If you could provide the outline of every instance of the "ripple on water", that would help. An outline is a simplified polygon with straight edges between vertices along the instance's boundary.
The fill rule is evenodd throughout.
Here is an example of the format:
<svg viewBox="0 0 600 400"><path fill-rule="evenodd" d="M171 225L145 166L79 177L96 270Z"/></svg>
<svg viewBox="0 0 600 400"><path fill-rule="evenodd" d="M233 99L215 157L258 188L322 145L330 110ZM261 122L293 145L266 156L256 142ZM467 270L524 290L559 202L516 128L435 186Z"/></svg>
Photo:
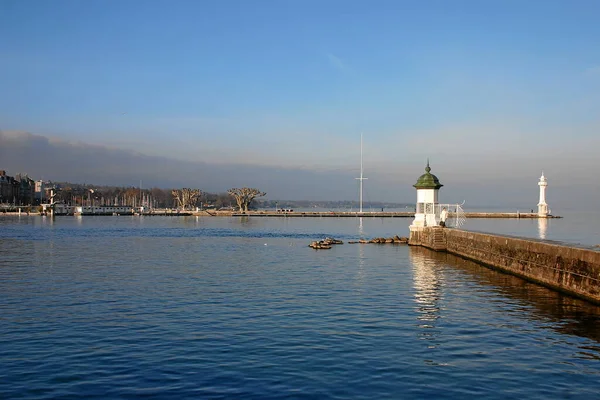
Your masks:
<svg viewBox="0 0 600 400"><path fill-rule="evenodd" d="M255 221L247 225L229 219L192 222L166 218L146 219L56 220L53 225L2 223L0 269L0 335L0 397L5 398L213 398L462 398L472 396L491 398L595 398L600 387L599 309L466 261L406 246L337 246L328 251L316 252L305 248L308 240L322 236L356 238L356 221ZM398 232L392 221L367 220L362 227L377 236Z"/></svg>

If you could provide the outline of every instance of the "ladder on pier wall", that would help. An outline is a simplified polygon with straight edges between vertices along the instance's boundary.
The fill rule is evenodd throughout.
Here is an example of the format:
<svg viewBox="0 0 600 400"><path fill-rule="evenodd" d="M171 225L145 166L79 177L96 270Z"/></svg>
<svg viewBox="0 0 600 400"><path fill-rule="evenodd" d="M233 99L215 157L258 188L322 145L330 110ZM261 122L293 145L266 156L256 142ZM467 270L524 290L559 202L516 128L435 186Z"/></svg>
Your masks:
<svg viewBox="0 0 600 400"><path fill-rule="evenodd" d="M433 227L435 228L430 228L432 229L432 233L431 248L436 251L446 250L447 246L446 241L444 234L444 229L439 227Z"/></svg>

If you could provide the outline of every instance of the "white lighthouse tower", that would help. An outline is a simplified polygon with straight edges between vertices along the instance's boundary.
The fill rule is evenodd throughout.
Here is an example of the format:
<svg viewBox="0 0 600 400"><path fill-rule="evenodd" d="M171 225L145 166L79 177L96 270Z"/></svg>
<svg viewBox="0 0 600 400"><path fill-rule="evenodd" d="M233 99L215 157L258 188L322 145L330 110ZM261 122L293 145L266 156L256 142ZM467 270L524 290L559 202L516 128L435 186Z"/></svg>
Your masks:
<svg viewBox="0 0 600 400"><path fill-rule="evenodd" d="M425 170L425 174L421 175L414 186L417 190L417 198L415 218L410 228L419 228L427 226L435 226L439 225L436 219L436 212L438 201L438 191L443 185L441 184L436 176L430 173L431 169L428 161Z"/></svg>
<svg viewBox="0 0 600 400"><path fill-rule="evenodd" d="M542 174L538 183L540 191L539 201L538 206L538 217L546 217L549 215L548 206L546 202L546 189L548 184L546 178L542 171Z"/></svg>

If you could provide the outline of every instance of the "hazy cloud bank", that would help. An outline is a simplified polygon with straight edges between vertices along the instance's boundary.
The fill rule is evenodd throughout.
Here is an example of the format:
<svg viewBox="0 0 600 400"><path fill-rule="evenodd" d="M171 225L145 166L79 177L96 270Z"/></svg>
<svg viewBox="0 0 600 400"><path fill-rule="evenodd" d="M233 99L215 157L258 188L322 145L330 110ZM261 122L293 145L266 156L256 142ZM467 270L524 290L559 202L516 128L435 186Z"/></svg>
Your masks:
<svg viewBox="0 0 600 400"><path fill-rule="evenodd" d="M222 192L232 187L251 186L266 191L270 199L341 200L358 200L358 159L355 167L341 168L312 165L300 167L279 167L268 165L194 162L175 159L177 152L169 152L171 157L151 156L130 150L50 138L25 132L0 131L0 168L13 175L22 171L37 179L108 185L138 186L141 179L143 187L192 187L211 192ZM564 208L577 209L595 207L600 191L600 187L594 175L598 161L587 152L572 152L565 146L562 153L558 151L550 156L542 154L531 145L531 157L517 157L508 150L497 152L484 152L467 157L445 152L437 146L432 146L432 172L438 176L444 185L440 193L440 202L466 202L467 206L485 206L524 210L536 208L538 192L537 181L543 168L549 180L548 201L554 211ZM416 193L412 186L423 171L425 160L418 161L418 154L406 147L395 162L375 158L372 152L366 164L365 201L414 202Z"/></svg>
<svg viewBox="0 0 600 400"><path fill-rule="evenodd" d="M183 161L165 157L149 156L131 151L90 144L67 142L25 132L0 132L0 168L13 175L19 172L26 172L36 179L40 178L58 181L65 181L103 185L125 185L138 186L141 179L144 187L197 187L204 191L221 192L233 187L246 186L256 187L267 192L269 198L286 199L351 199L356 197L355 184L352 173L312 171L308 170L237 164L215 164ZM381 199L373 197L373 201Z"/></svg>

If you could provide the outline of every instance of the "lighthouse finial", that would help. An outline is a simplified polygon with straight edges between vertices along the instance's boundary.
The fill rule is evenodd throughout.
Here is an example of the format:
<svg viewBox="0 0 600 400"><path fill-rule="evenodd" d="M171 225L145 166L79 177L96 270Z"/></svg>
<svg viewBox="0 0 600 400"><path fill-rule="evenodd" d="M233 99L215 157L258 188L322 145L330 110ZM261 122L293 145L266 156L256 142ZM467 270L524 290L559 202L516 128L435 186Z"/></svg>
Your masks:
<svg viewBox="0 0 600 400"><path fill-rule="evenodd" d="M431 169L429 163L429 158L427 158L427 165L425 169L426 172L429 173Z"/></svg>

